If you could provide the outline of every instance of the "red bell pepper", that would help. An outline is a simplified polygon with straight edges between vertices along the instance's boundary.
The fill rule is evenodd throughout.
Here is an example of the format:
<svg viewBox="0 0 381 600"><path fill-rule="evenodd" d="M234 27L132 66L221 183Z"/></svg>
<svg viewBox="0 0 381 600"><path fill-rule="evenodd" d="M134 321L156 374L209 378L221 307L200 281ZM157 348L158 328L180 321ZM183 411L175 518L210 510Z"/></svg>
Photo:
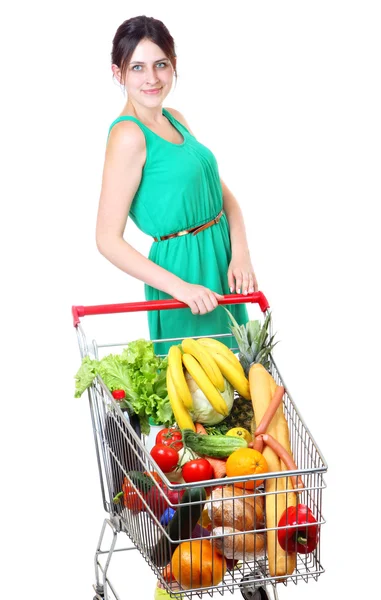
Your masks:
<svg viewBox="0 0 381 600"><path fill-rule="evenodd" d="M286 527L278 530L278 541L283 550L290 553L297 552L303 554L307 554L315 550L318 544L320 527L311 510L305 504L299 504L296 506L290 506L284 511L278 523L278 527Z"/></svg>

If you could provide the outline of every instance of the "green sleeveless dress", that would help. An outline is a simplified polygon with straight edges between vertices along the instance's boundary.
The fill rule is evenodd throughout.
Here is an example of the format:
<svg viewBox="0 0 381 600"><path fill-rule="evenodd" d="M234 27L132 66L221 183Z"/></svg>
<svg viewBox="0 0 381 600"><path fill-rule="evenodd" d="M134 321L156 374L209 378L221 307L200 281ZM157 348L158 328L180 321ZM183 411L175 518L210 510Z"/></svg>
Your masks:
<svg viewBox="0 0 381 600"><path fill-rule="evenodd" d="M170 112L163 108L161 112L182 135L184 141L179 144L171 143L155 133L139 120L131 116L122 116L113 121L109 129L122 120L131 120L138 124L145 136L147 158L143 169L141 182L131 205L129 216L141 231L152 237L160 237L204 224L216 217L223 208L223 197L217 162L213 153L196 139ZM220 294L230 294L227 276L228 267L231 259L231 248L228 222L224 213L219 222L195 235L190 234L152 243L149 255L150 260L190 283L202 285ZM147 312L151 340L230 333L228 316L221 305L207 315L193 315L189 308ZM227 305L239 324L247 323L248 319L246 305ZM170 299L169 295L145 284L145 296L147 300ZM166 354L171 344L180 342L155 342L155 353ZM236 345L231 338L220 338L229 347Z"/></svg>

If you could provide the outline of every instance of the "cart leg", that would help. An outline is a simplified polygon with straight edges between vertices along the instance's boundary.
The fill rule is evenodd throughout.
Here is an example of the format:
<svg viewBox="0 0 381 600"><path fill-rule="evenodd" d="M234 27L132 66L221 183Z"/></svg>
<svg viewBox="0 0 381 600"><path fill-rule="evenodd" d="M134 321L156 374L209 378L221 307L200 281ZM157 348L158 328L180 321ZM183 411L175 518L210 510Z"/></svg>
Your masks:
<svg viewBox="0 0 381 600"><path fill-rule="evenodd" d="M109 600L108 591L108 587L107 572L116 543L117 539L117 531L109 519L105 519L101 531L94 560L96 581L94 588L97 595L94 600ZM112 531L113 536L110 548L107 552L108 555L104 567L101 567L99 560L99 555L105 553L101 548L106 527L108 524ZM101 578L100 575L100 570L101 572Z"/></svg>

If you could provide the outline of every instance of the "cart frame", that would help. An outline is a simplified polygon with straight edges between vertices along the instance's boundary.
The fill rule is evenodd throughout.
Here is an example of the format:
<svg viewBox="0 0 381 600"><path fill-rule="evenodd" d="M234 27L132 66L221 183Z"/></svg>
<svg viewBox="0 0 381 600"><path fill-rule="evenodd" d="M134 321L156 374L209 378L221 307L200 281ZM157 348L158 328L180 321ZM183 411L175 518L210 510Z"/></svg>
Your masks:
<svg viewBox="0 0 381 600"><path fill-rule="evenodd" d="M199 483L177 485L170 482L156 465L132 426L127 413L122 411L101 378L97 376L88 390L89 403L101 488L103 507L110 517L104 519L94 559L96 582L94 586L96 600L121 600L107 574L113 553L138 549L158 578L162 586L175 598L201 597L206 594L233 592L239 587L244 598L268 598L267 590L277 599L276 584L316 579L324 572L320 559L321 526L325 523L322 513L322 491L326 486L323 475L327 470L327 464L320 450L300 414L271 355L270 354L271 373L277 383L285 388L283 408L289 426L291 446L297 464L302 466L296 471L284 471L251 477L251 481L273 479L278 482L286 480L286 488L276 486L275 494L285 494L287 501L293 490L291 479L294 475L301 476L305 484L301 494L304 503L313 509L320 531L320 538L317 548L309 555L298 555L294 573L284 576L269 575L266 544L264 552L247 559L246 555L228 571L220 584L202 587L180 588L176 581L166 581L158 564L163 557L153 556L151 549L164 536L164 541L169 544L177 542L169 537L165 527L148 504L144 495L129 477L131 465L147 472L157 471L163 485L152 482L157 487L159 500L167 506L174 506L168 496L171 491L182 491L200 487ZM127 346L128 342L111 344L99 344L94 340L89 345L80 321L83 316L181 308L190 309L187 305L175 300L155 301L92 306L72 306L73 323L76 329L81 358L91 355L99 359L99 349ZM121 477L127 477L139 505L136 510L129 510L114 502L117 483ZM265 316L269 313L269 305L262 291L244 296L233 294L225 296L218 304L257 303ZM249 494L255 503L259 494L265 499L267 493L260 489L246 490L249 477L229 477L229 485L243 485L243 494ZM249 533L277 535L279 528L266 528L255 523ZM115 548L119 533L126 533L133 545L126 548ZM112 540L107 550L102 549L106 528L112 535ZM218 485L227 486L226 479L203 482L204 487ZM158 342L181 342L183 338L169 338L151 341ZM212 334L213 338L233 337L232 334ZM181 542L194 540L189 532L189 538L181 538ZM222 499L223 508L227 506L227 499ZM207 539L215 539L212 532Z"/></svg>

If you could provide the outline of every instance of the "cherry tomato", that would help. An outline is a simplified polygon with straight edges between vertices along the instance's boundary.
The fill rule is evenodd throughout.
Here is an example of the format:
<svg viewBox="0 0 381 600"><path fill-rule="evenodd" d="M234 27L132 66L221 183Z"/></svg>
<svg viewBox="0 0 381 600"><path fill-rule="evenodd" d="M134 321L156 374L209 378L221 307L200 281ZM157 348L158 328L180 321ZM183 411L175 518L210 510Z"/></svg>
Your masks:
<svg viewBox="0 0 381 600"><path fill-rule="evenodd" d="M150 454L155 461L159 467L164 473L168 473L174 470L179 460L178 452L173 448L170 447L163 444L156 444L151 450Z"/></svg>
<svg viewBox="0 0 381 600"><path fill-rule="evenodd" d="M182 434L179 429L174 427L169 427L171 428L166 428L159 431L156 437L156 444L162 444L173 447L177 452L183 448L182 438Z"/></svg>
<svg viewBox="0 0 381 600"><path fill-rule="evenodd" d="M213 469L211 465L207 460L202 458L191 460L184 465L182 469L182 475L186 483L191 482L203 481L208 480L213 478L214 474Z"/></svg>

